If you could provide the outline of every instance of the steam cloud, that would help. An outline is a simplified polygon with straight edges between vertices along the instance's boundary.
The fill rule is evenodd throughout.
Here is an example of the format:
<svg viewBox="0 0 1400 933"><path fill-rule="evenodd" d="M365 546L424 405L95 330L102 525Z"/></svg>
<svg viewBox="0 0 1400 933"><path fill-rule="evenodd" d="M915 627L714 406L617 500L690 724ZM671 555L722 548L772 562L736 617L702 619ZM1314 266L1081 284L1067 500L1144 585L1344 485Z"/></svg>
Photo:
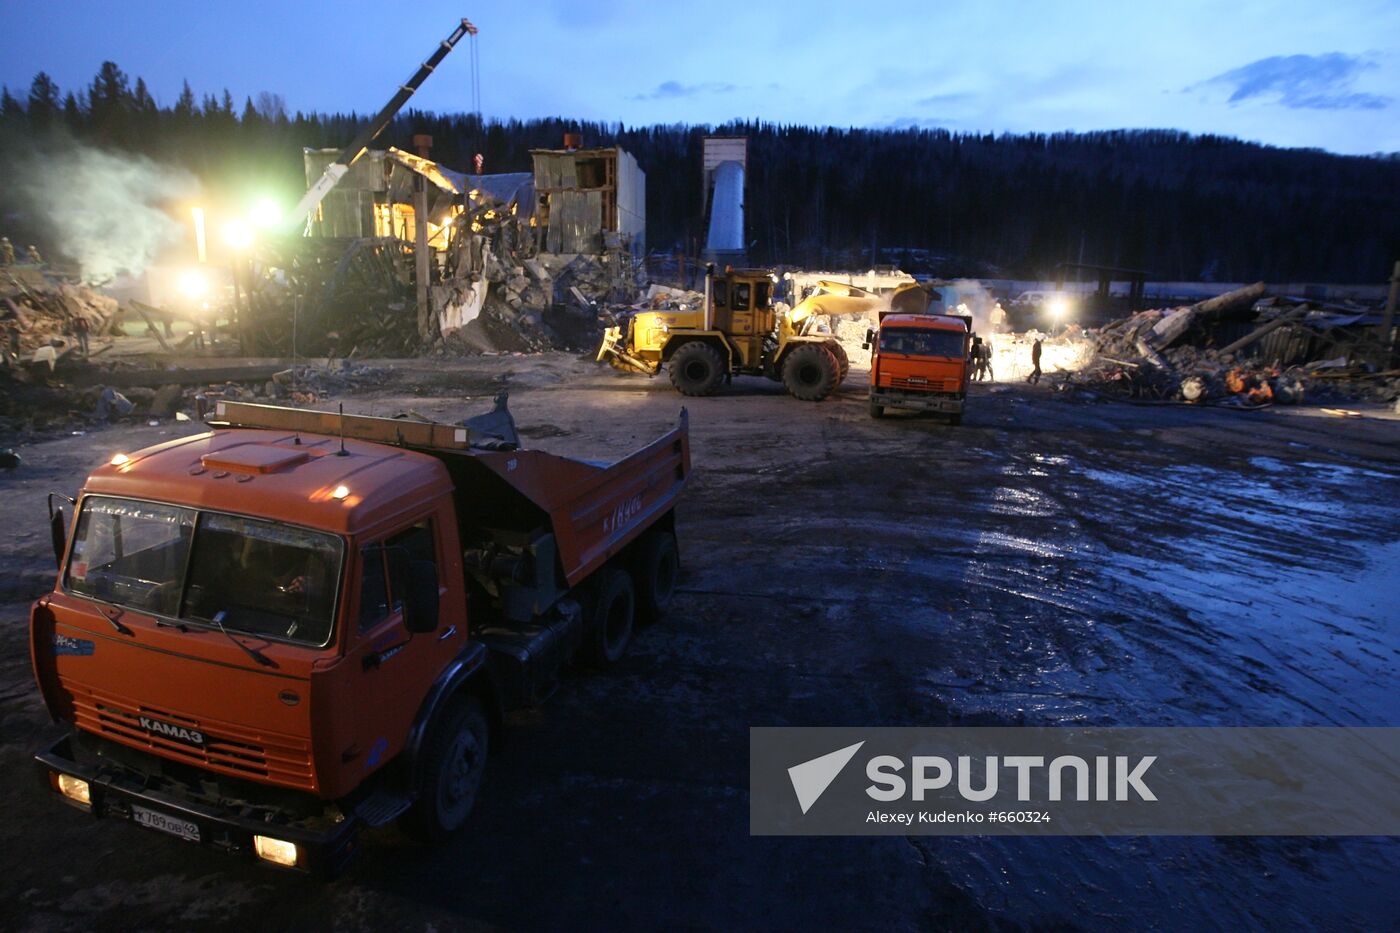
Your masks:
<svg viewBox="0 0 1400 933"><path fill-rule="evenodd" d="M960 279L953 282L973 319L973 331L983 335L991 334L993 330L991 315L997 303L996 297L978 281L969 279Z"/></svg>
<svg viewBox="0 0 1400 933"><path fill-rule="evenodd" d="M16 181L35 220L47 226L54 252L81 265L83 280L103 283L121 272L139 276L164 249L187 234L183 227L161 206L168 202L196 197L200 188L198 180L185 170L159 164L137 154L113 154L71 142L42 158L32 155L19 163Z"/></svg>

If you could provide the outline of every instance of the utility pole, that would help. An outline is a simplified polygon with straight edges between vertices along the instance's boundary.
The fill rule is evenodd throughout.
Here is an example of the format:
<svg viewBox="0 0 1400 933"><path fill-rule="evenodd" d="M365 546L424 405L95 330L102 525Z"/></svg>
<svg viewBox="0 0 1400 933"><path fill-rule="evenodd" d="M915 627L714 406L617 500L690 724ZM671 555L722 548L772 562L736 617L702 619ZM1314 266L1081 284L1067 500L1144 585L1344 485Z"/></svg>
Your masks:
<svg viewBox="0 0 1400 933"><path fill-rule="evenodd" d="M422 173L414 173L414 211L415 227L414 250L418 334L421 339L428 340L431 311L429 302L430 252L428 241L428 200L426 179ZM416 134L413 138L413 143L420 157L428 159L433 137L425 134Z"/></svg>

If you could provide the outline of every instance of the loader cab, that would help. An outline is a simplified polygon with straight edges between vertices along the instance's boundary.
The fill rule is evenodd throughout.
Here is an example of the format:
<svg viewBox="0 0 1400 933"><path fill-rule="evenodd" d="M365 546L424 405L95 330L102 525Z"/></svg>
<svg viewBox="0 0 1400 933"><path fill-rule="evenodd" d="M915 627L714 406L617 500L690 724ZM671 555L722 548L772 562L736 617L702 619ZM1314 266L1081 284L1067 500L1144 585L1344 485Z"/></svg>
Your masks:
<svg viewBox="0 0 1400 933"><path fill-rule="evenodd" d="M767 334L775 328L776 322L773 307L774 282L768 272L760 270L728 270L713 280L714 328L728 334L742 337Z"/></svg>

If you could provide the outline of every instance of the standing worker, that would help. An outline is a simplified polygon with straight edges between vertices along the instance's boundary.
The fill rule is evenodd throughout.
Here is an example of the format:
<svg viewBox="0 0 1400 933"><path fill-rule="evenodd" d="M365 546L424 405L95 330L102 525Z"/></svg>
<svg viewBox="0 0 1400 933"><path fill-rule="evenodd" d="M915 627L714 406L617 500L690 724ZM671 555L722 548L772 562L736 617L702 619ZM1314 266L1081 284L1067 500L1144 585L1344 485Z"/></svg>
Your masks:
<svg viewBox="0 0 1400 933"><path fill-rule="evenodd" d="M14 264L16 256L14 247L8 237L0 237L0 265L9 266Z"/></svg>
<svg viewBox="0 0 1400 933"><path fill-rule="evenodd" d="M995 381L994 373L992 363L992 357L993 349L990 339L983 342L981 351L983 359L982 364L985 370L986 377L991 381Z"/></svg>
<svg viewBox="0 0 1400 933"><path fill-rule="evenodd" d="M89 353L89 341L90 325L86 317L79 315L74 319L73 328L82 356L87 359Z"/></svg>
<svg viewBox="0 0 1400 933"><path fill-rule="evenodd" d="M44 264L42 258L36 246L32 244L27 247L26 253L28 262L38 265Z"/></svg>
<svg viewBox="0 0 1400 933"><path fill-rule="evenodd" d="M1041 375L1042 341L1038 336L1034 342L1031 351L1031 355L1033 366L1033 370L1027 378L1027 383L1038 384Z"/></svg>

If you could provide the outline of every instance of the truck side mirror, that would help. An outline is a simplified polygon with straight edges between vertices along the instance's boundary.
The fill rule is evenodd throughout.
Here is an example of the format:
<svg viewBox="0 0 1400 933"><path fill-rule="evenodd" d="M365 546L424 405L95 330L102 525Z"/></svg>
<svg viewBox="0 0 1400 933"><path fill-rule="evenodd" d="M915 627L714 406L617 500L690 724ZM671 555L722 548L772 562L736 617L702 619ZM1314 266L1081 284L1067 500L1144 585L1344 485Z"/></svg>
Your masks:
<svg viewBox="0 0 1400 933"><path fill-rule="evenodd" d="M406 561L406 572L402 578L405 585L403 611L405 628L412 634L425 634L433 632L438 628L440 607L437 567L433 561Z"/></svg>
<svg viewBox="0 0 1400 933"><path fill-rule="evenodd" d="M56 564L61 567L64 553L66 549L66 535L67 525L66 518L61 506L55 507L55 499L61 499L76 507L76 501L61 493L51 492L47 498L52 546L54 552Z"/></svg>
<svg viewBox="0 0 1400 933"><path fill-rule="evenodd" d="M863 349L869 350L876 340L876 335L875 330L871 328L867 328L862 346Z"/></svg>
<svg viewBox="0 0 1400 933"><path fill-rule="evenodd" d="M66 522L64 510L60 507L53 510L50 516L50 524L51 538L56 564L61 567L64 553L66 548Z"/></svg>

